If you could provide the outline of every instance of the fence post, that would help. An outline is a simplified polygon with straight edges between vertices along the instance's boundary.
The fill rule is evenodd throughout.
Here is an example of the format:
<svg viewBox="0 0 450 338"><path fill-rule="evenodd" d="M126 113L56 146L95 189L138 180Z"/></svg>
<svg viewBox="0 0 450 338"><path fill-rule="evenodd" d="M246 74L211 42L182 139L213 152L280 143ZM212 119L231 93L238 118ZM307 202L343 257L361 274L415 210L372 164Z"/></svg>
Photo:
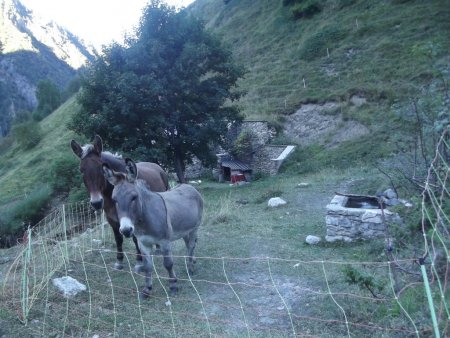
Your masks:
<svg viewBox="0 0 450 338"><path fill-rule="evenodd" d="M65 210L65 206L63 203L62 208L63 227L64 236L65 254L65 260L68 264L69 260L67 237L67 230L66 217Z"/></svg>
<svg viewBox="0 0 450 338"><path fill-rule="evenodd" d="M26 233L27 235L27 240L26 247L24 251L24 257L22 275L22 288L21 297L22 313L24 325L27 325L27 320L29 308L29 282L28 273L29 265L31 261L32 248L31 243L32 238L31 237L31 230L29 226Z"/></svg>
<svg viewBox="0 0 450 338"><path fill-rule="evenodd" d="M424 281L425 289L428 301L428 303L430 310L432 320L434 332L436 338L440 338L440 334L436 316L433 299L432 297L431 290L428 279L426 269L425 270L424 258L420 258L422 259L419 259L422 276Z"/></svg>
<svg viewBox="0 0 450 338"><path fill-rule="evenodd" d="M105 214L104 210L102 210L100 222L101 222L101 234L102 240L102 244L103 246L105 242L105 238L104 227L106 221L105 220Z"/></svg>

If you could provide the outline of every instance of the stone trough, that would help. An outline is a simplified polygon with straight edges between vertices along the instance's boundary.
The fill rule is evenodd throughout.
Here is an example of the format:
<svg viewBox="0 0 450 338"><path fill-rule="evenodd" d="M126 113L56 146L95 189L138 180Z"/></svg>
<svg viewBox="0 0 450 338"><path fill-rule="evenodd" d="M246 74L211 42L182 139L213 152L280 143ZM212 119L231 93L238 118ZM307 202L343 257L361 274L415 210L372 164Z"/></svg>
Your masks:
<svg viewBox="0 0 450 338"><path fill-rule="evenodd" d="M398 214L392 212L387 209L382 210L379 206L376 198L366 198L336 195L326 207L326 241L330 242L341 241L349 242L357 240L365 240L385 236L385 222L389 223L394 221L398 221L399 217ZM384 211L384 221L382 214Z"/></svg>

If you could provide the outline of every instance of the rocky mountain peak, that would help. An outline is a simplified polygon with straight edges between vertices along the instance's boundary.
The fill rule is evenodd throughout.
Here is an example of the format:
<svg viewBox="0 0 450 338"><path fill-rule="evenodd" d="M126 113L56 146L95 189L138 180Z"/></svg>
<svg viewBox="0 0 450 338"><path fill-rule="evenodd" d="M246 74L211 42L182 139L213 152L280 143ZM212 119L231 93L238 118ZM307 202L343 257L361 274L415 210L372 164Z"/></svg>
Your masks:
<svg viewBox="0 0 450 338"><path fill-rule="evenodd" d="M19 51L26 51L39 52L43 45L56 55L57 58L63 61L72 68L77 69L83 66L95 53L94 49L86 47L80 39L53 21L49 22L46 21L29 10L18 0L0 0L0 40L3 45L3 54Z"/></svg>
<svg viewBox="0 0 450 338"><path fill-rule="evenodd" d="M96 56L95 50L91 47L86 47L80 39L66 29L54 22L46 20L36 15L18 0L0 0L0 137L5 136L9 131L11 122L18 111L31 111L37 106L36 87L40 80L50 80L63 91L76 74L77 69L81 68Z"/></svg>

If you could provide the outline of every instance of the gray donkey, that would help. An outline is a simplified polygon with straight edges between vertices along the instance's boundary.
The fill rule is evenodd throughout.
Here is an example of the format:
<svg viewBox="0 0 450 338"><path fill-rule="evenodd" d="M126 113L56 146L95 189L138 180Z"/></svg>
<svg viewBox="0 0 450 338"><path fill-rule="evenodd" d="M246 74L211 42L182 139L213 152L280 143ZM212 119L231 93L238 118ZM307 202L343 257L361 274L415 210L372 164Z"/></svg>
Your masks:
<svg viewBox="0 0 450 338"><path fill-rule="evenodd" d="M170 293L175 295L178 290L177 280L173 267L173 261L171 247L171 242L183 238L187 247L188 265L188 273L192 274L194 261L193 254L197 239L197 231L202 219L203 209L203 200L199 192L193 187L187 184L182 184L167 192L152 192L146 182L137 178L137 166L131 159L125 159L126 174L113 171L107 164L103 164L103 172L105 177L114 187L112 198L115 203L120 224L120 231L125 237L136 236L139 246L143 255L145 276L145 286L141 293L142 298L148 297L152 287L152 270L153 266L152 253L152 245L159 244L164 260L164 266L169 274Z"/></svg>

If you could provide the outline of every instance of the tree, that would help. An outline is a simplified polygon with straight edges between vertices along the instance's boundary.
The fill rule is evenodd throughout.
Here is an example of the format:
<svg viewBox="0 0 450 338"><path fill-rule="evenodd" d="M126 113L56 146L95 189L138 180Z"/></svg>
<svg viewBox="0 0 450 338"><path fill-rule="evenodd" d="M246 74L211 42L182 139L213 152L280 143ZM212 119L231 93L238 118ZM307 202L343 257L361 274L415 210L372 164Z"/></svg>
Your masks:
<svg viewBox="0 0 450 338"><path fill-rule="evenodd" d="M12 134L20 147L26 150L28 150L34 147L39 143L42 138L42 130L38 122L30 119L30 120L25 121L18 123L13 124L12 129L11 127Z"/></svg>
<svg viewBox="0 0 450 338"><path fill-rule="evenodd" d="M180 181L184 181L184 170L194 154L205 163L210 163L213 159L211 147L224 141L224 135L230 124L242 120L238 108L231 104L242 95L235 88L236 82L243 74L243 69L233 62L231 52L222 46L218 38L207 31L202 23L185 11L178 11L158 1L152 1L144 11L134 39L129 39L126 47L114 43L103 50L104 54L93 63L84 78L79 99L82 108L73 118L68 127L89 137L96 133L100 134L107 145L143 159L152 160L174 168Z"/></svg>
<svg viewBox="0 0 450 338"><path fill-rule="evenodd" d="M38 121L42 119L58 108L61 103L61 95L60 91L56 85L50 80L41 80L37 85L36 96L38 100L38 105L33 115Z"/></svg>

